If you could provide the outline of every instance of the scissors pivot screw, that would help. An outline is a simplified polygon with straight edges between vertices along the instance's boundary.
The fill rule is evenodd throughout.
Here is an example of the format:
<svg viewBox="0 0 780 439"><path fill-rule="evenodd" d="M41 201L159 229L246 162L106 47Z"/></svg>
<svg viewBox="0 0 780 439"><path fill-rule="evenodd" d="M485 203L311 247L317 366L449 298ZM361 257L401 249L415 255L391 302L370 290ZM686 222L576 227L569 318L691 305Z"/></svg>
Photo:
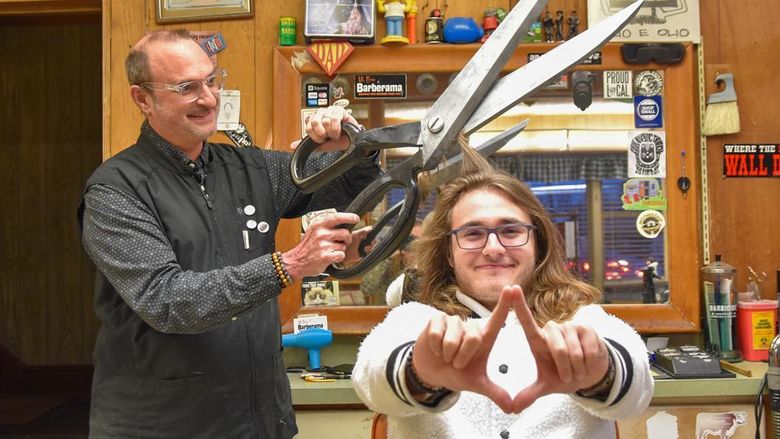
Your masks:
<svg viewBox="0 0 780 439"><path fill-rule="evenodd" d="M430 132L435 133L433 134L438 133L444 128L444 124L440 116L434 116L428 123L428 128Z"/></svg>

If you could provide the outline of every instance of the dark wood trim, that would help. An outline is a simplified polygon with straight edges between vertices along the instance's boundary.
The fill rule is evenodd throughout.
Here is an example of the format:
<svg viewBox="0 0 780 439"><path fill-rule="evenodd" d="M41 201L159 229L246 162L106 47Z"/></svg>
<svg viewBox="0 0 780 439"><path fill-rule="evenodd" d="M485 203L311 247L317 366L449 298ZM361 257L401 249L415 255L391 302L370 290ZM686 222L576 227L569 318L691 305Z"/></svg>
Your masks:
<svg viewBox="0 0 780 439"><path fill-rule="evenodd" d="M0 344L0 394L19 394L30 395L43 394L51 396L69 396L84 399L89 399L93 370L93 365L58 365L36 366L26 365L8 349Z"/></svg>

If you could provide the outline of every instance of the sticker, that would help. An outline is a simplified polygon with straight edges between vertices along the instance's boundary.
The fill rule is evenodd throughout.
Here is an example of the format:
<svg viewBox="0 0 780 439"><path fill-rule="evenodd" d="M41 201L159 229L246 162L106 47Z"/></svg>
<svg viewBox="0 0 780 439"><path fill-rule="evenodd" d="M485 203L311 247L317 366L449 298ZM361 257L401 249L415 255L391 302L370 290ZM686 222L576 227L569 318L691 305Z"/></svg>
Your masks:
<svg viewBox="0 0 780 439"><path fill-rule="evenodd" d="M365 74L363 75L355 75L354 88L354 97L357 99L401 99L406 98L407 92L407 74Z"/></svg>
<svg viewBox="0 0 780 439"><path fill-rule="evenodd" d="M705 438L711 435L716 435L722 439L728 439L734 437L738 428L747 424L747 413L744 411L728 411L730 412L712 413L701 412L696 415L696 427L695 438Z"/></svg>
<svg viewBox="0 0 780 439"><path fill-rule="evenodd" d="M350 103L349 100L345 99L341 98L343 99L339 99L334 102L333 103L334 106L340 106L345 108L349 106Z"/></svg>
<svg viewBox="0 0 780 439"><path fill-rule="evenodd" d="M647 435L647 439L679 439L678 428L678 422L677 417L664 411L660 411L646 420Z"/></svg>
<svg viewBox="0 0 780 439"><path fill-rule="evenodd" d="M347 97L346 92L351 89L351 85L348 79L344 76L339 75L330 84L331 96L332 100L338 100Z"/></svg>
<svg viewBox="0 0 780 439"><path fill-rule="evenodd" d="M661 93L663 86L663 79L661 73L655 70L646 70L638 73L634 78L634 88L637 95L644 96L656 96Z"/></svg>
<svg viewBox="0 0 780 439"><path fill-rule="evenodd" d="M217 120L217 129L222 131L233 130L238 128L240 112L240 90L222 90L220 93L220 105Z"/></svg>
<svg viewBox="0 0 780 439"><path fill-rule="evenodd" d="M659 180L652 178L633 178L626 181L623 185L623 193L621 198L623 210L646 210L650 209L661 210L666 210L667 201L664 197Z"/></svg>
<svg viewBox="0 0 780 439"><path fill-rule="evenodd" d="M628 175L630 178L637 177L644 177L665 178L666 174L665 143L665 133L661 131L657 132L636 132L631 139L627 154L628 154Z"/></svg>
<svg viewBox="0 0 780 439"><path fill-rule="evenodd" d="M313 281L304 281L301 283L302 293L302 301L305 306L339 306L339 285L338 281L332 280L315 280Z"/></svg>
<svg viewBox="0 0 780 439"><path fill-rule="evenodd" d="M335 42L337 41L314 42L307 46L306 50L319 65L321 66L328 76L333 76L338 68L349 56L353 52L354 48L349 42L345 41Z"/></svg>
<svg viewBox="0 0 780 439"><path fill-rule="evenodd" d="M243 123L239 122L237 126L234 130L224 130L225 133L237 147L251 147L253 144L253 140L251 136Z"/></svg>
<svg viewBox="0 0 780 439"><path fill-rule="evenodd" d="M305 107L315 108L328 107L329 98L329 84L313 83L305 84Z"/></svg>
<svg viewBox="0 0 780 439"><path fill-rule="evenodd" d="M633 83L632 79L633 75L632 71L619 71L612 70L603 72L603 97L606 99L629 99L633 97Z"/></svg>
<svg viewBox="0 0 780 439"><path fill-rule="evenodd" d="M212 56L223 50L227 47L226 43L221 33L218 32L200 41L199 40L199 44L208 55L208 56Z"/></svg>
<svg viewBox="0 0 780 439"><path fill-rule="evenodd" d="M648 238L656 238L661 232L665 226L665 218L661 213L655 210L647 210L640 213L636 221L636 227L641 236Z"/></svg>
<svg viewBox="0 0 780 439"><path fill-rule="evenodd" d="M315 109L301 109L301 139L307 136L306 129L306 125L309 119L312 115L316 114L317 110Z"/></svg>
<svg viewBox="0 0 780 439"><path fill-rule="evenodd" d="M723 173L724 177L780 177L780 149L777 144L725 144L723 158Z"/></svg>
<svg viewBox="0 0 780 439"><path fill-rule="evenodd" d="M662 100L661 96L634 96L634 110L635 127L640 128L661 128L663 125L663 119Z"/></svg>

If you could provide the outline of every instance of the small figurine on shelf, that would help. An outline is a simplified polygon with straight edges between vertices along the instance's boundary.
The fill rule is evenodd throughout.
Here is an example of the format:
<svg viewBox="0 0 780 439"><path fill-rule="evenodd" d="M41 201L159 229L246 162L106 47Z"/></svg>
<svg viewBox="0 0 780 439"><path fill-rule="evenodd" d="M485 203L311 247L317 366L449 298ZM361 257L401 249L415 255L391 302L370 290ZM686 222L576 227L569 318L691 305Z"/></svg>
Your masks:
<svg viewBox="0 0 780 439"><path fill-rule="evenodd" d="M556 10L555 29L555 40L559 41L563 41L564 38L563 35L564 11L562 10Z"/></svg>
<svg viewBox="0 0 780 439"><path fill-rule="evenodd" d="M481 39L481 41L483 44L497 27L498 27L499 21L496 15L496 10L492 8L485 9L484 15L483 22L482 26L484 31L484 34Z"/></svg>
<svg viewBox="0 0 780 439"><path fill-rule="evenodd" d="M543 20L543 25L545 33L546 42L554 42L554 31L555 23L549 11L546 11Z"/></svg>
<svg viewBox="0 0 780 439"><path fill-rule="evenodd" d="M442 11L439 9L433 9L431 12L430 17L425 20L425 43L441 43L444 41L443 32L443 22Z"/></svg>
<svg viewBox="0 0 780 439"><path fill-rule="evenodd" d="M569 28L568 34L567 36L567 40L571 39L578 34L578 26L580 22L576 10L572 10L570 15L567 20Z"/></svg>
<svg viewBox="0 0 780 439"><path fill-rule="evenodd" d="M409 10L407 14L407 34L410 44L416 44L416 23L417 7L416 0L406 0L409 6Z"/></svg>
<svg viewBox="0 0 780 439"><path fill-rule="evenodd" d="M385 4L385 0L377 0L378 11L385 14L385 18L387 30L387 35L379 42L382 44L396 43L409 44L409 39L403 36L403 27L405 14L411 11L411 2L393 0Z"/></svg>
<svg viewBox="0 0 780 439"><path fill-rule="evenodd" d="M656 303L656 299L654 279L663 279L657 274L658 262L653 257L649 257L646 261L646 265L639 269L642 273L644 291L643 292L643 303Z"/></svg>

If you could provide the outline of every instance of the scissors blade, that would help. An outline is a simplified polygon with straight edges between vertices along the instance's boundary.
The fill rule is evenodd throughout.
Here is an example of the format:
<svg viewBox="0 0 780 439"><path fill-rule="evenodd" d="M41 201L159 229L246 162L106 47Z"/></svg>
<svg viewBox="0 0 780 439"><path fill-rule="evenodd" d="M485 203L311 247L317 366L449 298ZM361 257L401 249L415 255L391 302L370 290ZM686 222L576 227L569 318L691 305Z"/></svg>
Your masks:
<svg viewBox="0 0 780 439"><path fill-rule="evenodd" d="M506 17L427 112L423 120L419 144L423 145L422 164L423 170L430 170L440 163L441 157L448 157L457 153L456 139L463 126L495 81L503 67L515 51L523 34L538 17L547 1L536 0L522 2L510 10Z"/></svg>
<svg viewBox="0 0 780 439"><path fill-rule="evenodd" d="M529 120L525 120L510 128L487 140L474 148L479 153L484 156L492 155L499 150L524 129L528 126ZM433 182L434 186L438 187L459 175L461 170L462 154L458 154L445 162L435 173Z"/></svg>
<svg viewBox="0 0 780 439"><path fill-rule="evenodd" d="M632 19L642 5L644 0L638 0L632 4L542 56L498 80L487 94L482 102L463 127L464 133L468 135L479 129L526 97L530 95L566 70L580 62L609 40L627 23Z"/></svg>

